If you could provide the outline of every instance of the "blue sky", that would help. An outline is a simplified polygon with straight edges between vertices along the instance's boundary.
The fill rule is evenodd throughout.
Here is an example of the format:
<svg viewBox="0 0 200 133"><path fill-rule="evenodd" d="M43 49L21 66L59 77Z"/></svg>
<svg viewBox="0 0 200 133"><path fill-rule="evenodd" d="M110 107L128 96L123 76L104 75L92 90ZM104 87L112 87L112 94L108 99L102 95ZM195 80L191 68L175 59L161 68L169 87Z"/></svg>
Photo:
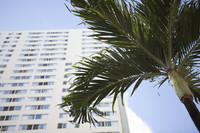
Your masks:
<svg viewBox="0 0 200 133"><path fill-rule="evenodd" d="M179 100L170 84L166 83L159 89L156 87L154 87L156 83L151 84L145 81L138 89L132 97L129 97L128 92L126 98L128 107L127 111L130 119L130 123L131 131L134 130L134 133L184 133L198 133L198 132L184 106ZM65 0L0 0L0 31L15 31L38 30L43 30L66 29L78 29L87 28L83 25L77 25L81 22L80 19L74 16L68 12L64 5ZM199 109L200 107L198 104L197 106ZM130 92L132 88L130 88L129 91Z"/></svg>

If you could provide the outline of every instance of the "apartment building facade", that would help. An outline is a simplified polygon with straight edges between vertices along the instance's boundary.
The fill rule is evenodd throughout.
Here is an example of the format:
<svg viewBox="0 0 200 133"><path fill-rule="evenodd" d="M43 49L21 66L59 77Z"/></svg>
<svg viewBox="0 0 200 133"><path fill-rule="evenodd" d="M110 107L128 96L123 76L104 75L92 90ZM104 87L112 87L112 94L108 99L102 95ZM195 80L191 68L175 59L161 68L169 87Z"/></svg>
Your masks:
<svg viewBox="0 0 200 133"><path fill-rule="evenodd" d="M82 56L88 56L91 54L95 54L107 45L101 42L99 42L87 36L95 33L88 30L53 30L49 31L28 31L0 32L0 132L17 133L94 133L129 133L128 124L125 110L118 99L116 103L114 113L111 108L112 101L112 97L108 97L101 102L98 106L106 115L105 118L97 117L98 122L95 127L88 124L80 124L68 122L73 119L61 109L59 108L58 104L62 102L62 97L68 94L69 83L66 75L71 72L71 65L80 60Z"/></svg>

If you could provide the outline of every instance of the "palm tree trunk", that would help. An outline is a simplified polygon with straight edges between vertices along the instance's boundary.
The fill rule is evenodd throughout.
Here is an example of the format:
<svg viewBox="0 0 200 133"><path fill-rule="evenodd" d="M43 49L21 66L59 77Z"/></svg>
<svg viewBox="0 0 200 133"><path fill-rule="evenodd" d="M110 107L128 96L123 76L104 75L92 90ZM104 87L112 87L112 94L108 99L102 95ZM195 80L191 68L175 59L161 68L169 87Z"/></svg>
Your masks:
<svg viewBox="0 0 200 133"><path fill-rule="evenodd" d="M175 91L180 100L185 106L187 110L190 115L190 116L198 130L200 133L200 113L193 101L193 97L192 93L189 88L187 84L183 78L181 77L180 76L175 70L173 70L169 72L168 77L169 75L170 80L172 83Z"/></svg>
<svg viewBox="0 0 200 133"><path fill-rule="evenodd" d="M197 108L192 99L190 98L192 97L189 97L185 96L184 98L183 96L181 100L182 102L185 106L187 110L190 115L191 118L199 131L200 133L200 113Z"/></svg>

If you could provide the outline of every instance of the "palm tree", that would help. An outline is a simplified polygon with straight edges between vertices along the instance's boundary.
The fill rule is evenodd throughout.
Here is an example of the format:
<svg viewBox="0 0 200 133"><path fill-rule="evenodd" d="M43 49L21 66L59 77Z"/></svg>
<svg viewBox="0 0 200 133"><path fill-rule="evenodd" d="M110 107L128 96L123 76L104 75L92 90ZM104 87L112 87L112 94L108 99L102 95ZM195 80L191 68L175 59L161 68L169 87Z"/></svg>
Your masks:
<svg viewBox="0 0 200 133"><path fill-rule="evenodd" d="M200 60L200 2L197 0L184 1L178 0L141 0L140 2L124 0L69 0L74 9L69 9L73 14L81 18L88 28L96 32L93 37L103 42L110 44L110 47L103 50L98 54L87 58L85 58L75 65L77 72L74 73L75 78L70 90L70 94L65 97L61 107L69 106L70 107L68 111L74 117L74 121L83 122L81 123L88 122L92 123L96 122L91 113L94 112L101 115L100 111L94 107L103 100L107 95L113 95L113 106L117 97L121 96L122 102L124 93L134 84L132 91L132 95L138 87L144 80L159 81L159 87L166 81L171 81L174 89L181 102L185 105L194 123L200 132L200 114L193 100L198 104L200 100L200 80L199 76Z"/></svg>

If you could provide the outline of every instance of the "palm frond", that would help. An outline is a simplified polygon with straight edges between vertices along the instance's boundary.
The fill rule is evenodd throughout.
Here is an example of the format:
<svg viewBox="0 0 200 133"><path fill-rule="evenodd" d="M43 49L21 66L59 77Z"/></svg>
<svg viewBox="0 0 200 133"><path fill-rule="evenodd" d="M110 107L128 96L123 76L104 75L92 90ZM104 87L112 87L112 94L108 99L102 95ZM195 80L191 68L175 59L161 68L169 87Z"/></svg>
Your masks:
<svg viewBox="0 0 200 133"><path fill-rule="evenodd" d="M132 95L143 81L159 77L165 77L159 83L159 87L165 82L172 71L177 71L180 76L184 79L192 92L196 102L199 102L200 98L199 70L200 44L200 8L198 0L194 0L183 2L180 0L142 0L139 2L129 2L125 0L71 0L71 5L75 8L71 10L76 16L80 17L87 26L96 33L91 36L96 38L96 39L109 44L115 48L107 48L97 55L95 55L90 58L85 58L73 67L78 71L74 73L75 79L70 89L70 94L64 98L64 102L60 105L63 107L68 106L70 107L68 111L75 117L73 121L83 122L89 122L94 124L96 121L92 115L93 112L99 113L95 108L106 96L113 95L113 108L117 97L121 96L122 101L126 90L133 84Z"/></svg>
<svg viewBox="0 0 200 133"><path fill-rule="evenodd" d="M143 20L137 16L133 8L132 7L132 3L126 4L128 3L123 0L102 0L95 3L92 1L86 1L78 3L77 1L75 2L72 0L71 2L76 8L72 12L83 19L83 22L87 24L89 29L96 31L97 34L91 35L93 36L97 39L105 42L116 47L126 48L133 47L137 47L139 48L146 54L158 63L165 69L167 69L163 53L164 52L162 46L156 45L158 42L152 34L147 23L143 23ZM84 6L81 4L85 2Z"/></svg>
<svg viewBox="0 0 200 133"><path fill-rule="evenodd" d="M74 111L79 111L75 117L80 119L74 119L74 121L82 122L84 118L87 123L89 118L85 118L88 113L87 110L91 108L95 108L106 96L112 95L114 96L113 101L113 110L114 108L114 104L118 96L121 96L123 101L123 96L125 92L132 84L136 83L133 89L133 93L135 91L143 80L146 80L156 76L162 76L167 74L162 72L161 72L158 65L152 60L148 58L145 54L141 54L138 50L141 49L122 49L116 48L118 49L106 49L101 53L90 58L85 58L78 64L74 67L78 70L74 73L75 77L74 84L72 84L69 95L64 99L64 103L60 105L67 106L73 106L68 111L75 115ZM91 116L91 122L93 119Z"/></svg>
<svg viewBox="0 0 200 133"><path fill-rule="evenodd" d="M198 51L199 47L200 31L200 8L199 1L192 0L192 1L185 3L180 9L177 17L175 29L176 32L174 32L173 50L174 60L176 55L177 57L178 55L178 63L181 68L183 66L181 65L185 65L189 62L194 59L199 59L194 56L198 55L196 56L198 57L199 56L199 52ZM192 52L195 51L194 53Z"/></svg>

